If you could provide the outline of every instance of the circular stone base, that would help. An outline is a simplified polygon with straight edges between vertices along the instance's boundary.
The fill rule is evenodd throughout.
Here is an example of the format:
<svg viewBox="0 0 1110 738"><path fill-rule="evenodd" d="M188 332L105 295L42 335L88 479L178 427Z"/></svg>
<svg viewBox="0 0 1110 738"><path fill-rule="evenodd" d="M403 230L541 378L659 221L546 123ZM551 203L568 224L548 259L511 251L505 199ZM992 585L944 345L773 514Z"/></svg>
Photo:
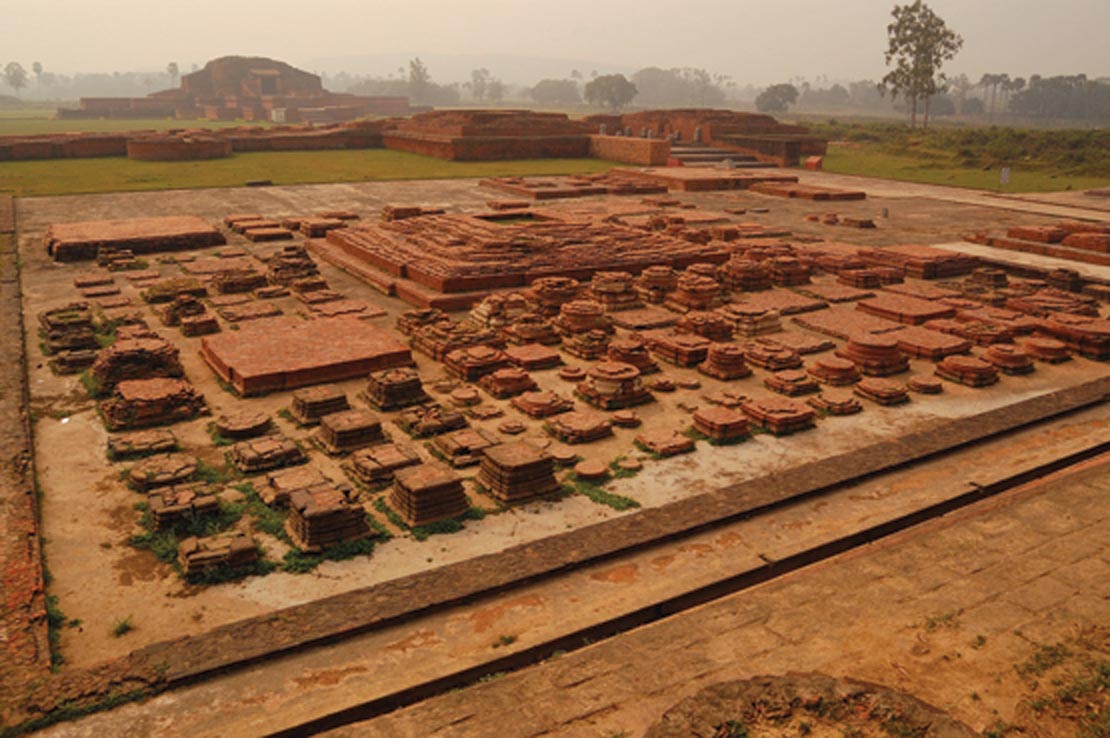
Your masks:
<svg viewBox="0 0 1110 738"><path fill-rule="evenodd" d="M596 481L603 480L608 477L609 473L608 467L602 462L594 460L584 460L575 465L574 470L577 477L584 481Z"/></svg>
<svg viewBox="0 0 1110 738"><path fill-rule="evenodd" d="M184 482L190 479L198 469L197 460L193 457L185 454L173 453L149 457L138 462L130 469L129 478L132 484L142 490Z"/></svg>
<svg viewBox="0 0 1110 738"><path fill-rule="evenodd" d="M228 438L239 439L252 438L263 434L270 428L270 417L264 412L241 411L220 415L215 422L216 428L220 435Z"/></svg>

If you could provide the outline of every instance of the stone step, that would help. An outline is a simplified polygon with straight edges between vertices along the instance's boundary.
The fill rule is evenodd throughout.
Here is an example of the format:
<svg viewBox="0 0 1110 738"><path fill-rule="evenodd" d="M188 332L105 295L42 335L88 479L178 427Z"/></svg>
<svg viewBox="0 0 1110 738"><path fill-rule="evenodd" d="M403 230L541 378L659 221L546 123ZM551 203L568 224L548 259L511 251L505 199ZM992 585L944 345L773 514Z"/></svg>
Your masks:
<svg viewBox="0 0 1110 738"><path fill-rule="evenodd" d="M692 154L684 153L672 153L672 157L685 162L716 162L728 160L730 159L735 162L745 162L756 161L753 157L743 155L732 152L723 152L711 153Z"/></svg>

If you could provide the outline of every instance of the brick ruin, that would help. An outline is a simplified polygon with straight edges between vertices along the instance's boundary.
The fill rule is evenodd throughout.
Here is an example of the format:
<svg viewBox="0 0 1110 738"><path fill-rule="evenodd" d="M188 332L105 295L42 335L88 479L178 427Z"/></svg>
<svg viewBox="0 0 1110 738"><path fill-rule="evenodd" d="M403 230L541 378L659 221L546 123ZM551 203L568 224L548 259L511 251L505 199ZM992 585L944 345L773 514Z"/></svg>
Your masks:
<svg viewBox="0 0 1110 738"><path fill-rule="evenodd" d="M391 481L397 470L422 463L420 456L410 446L394 443L384 443L355 451L350 457L348 467L357 479L369 485L376 485Z"/></svg>
<svg viewBox="0 0 1110 738"><path fill-rule="evenodd" d="M318 442L330 455L342 455L369 445L380 443L388 439L383 433L381 421L377 416L360 409L352 409L324 415L320 420L320 426L316 436Z"/></svg>
<svg viewBox="0 0 1110 738"><path fill-rule="evenodd" d="M344 391L336 385L327 384L307 388L296 391L292 394L292 399L289 409L290 416L301 426L313 426L319 424L325 416L346 411L350 409L349 401Z"/></svg>
<svg viewBox="0 0 1110 738"><path fill-rule="evenodd" d="M216 228L204 220L194 216L166 216L156 217L51 224L45 233L46 251L57 261L71 261L95 259L101 249L126 249L136 254L193 249L226 244L226 239Z"/></svg>
<svg viewBox="0 0 1110 738"><path fill-rule="evenodd" d="M100 411L109 430L124 430L172 423L210 413L205 400L192 384L182 379L155 378L151 379L129 379L116 384L110 397L100 403Z"/></svg>
<svg viewBox="0 0 1110 738"><path fill-rule="evenodd" d="M351 261L439 293L457 293L509 288L523 288L544 277L583 278L597 271L621 270L636 273L649 266L666 265L681 269L696 262L722 262L728 254L721 246L702 245L649 231L609 223L548 220L521 222L500 222L473 215L451 213L383 223L363 223L327 233L327 245L312 244L318 255L341 266Z"/></svg>
<svg viewBox="0 0 1110 738"><path fill-rule="evenodd" d="M79 109L58 109L57 118L190 118L264 120L278 122L337 122L367 115L403 115L409 112L408 97L374 97L332 93L324 89L319 76L302 71L280 61L262 57L227 56L209 61L202 69L182 76L180 88L161 91L142 98L81 98Z"/></svg>
<svg viewBox="0 0 1110 738"><path fill-rule="evenodd" d="M212 335L201 339L201 354L212 369L241 395L247 396L364 376L373 371L412 365L411 350L391 334L355 318L337 317L305 321L277 318L253 321L238 332Z"/></svg>
<svg viewBox="0 0 1110 738"><path fill-rule="evenodd" d="M470 508L460 477L442 464L428 462L399 469L394 474L394 482L388 498L390 505L410 527L422 526L442 520L460 517Z"/></svg>
<svg viewBox="0 0 1110 738"><path fill-rule="evenodd" d="M654 399L643 383L640 370L635 365L614 361L601 361L594 365L587 373L586 379L577 385L576 394L588 403L602 409L610 410L630 407L650 402Z"/></svg>
<svg viewBox="0 0 1110 738"><path fill-rule="evenodd" d="M726 110L702 109L674 109L637 112L616 116L593 116L590 120L605 126L608 131L624 131L631 134L650 134L653 138L670 139L677 143L701 144L733 151L759 160L784 166L797 166L802 156L821 155L826 154L827 142L809 134L807 128L780 123L770 116Z"/></svg>
<svg viewBox="0 0 1110 738"><path fill-rule="evenodd" d="M289 515L286 520L285 529L295 546L305 552L315 553L341 543L366 539L374 535L368 524L365 512L361 506L349 500L343 490L326 485L292 491L289 496Z"/></svg>
<svg viewBox="0 0 1110 738"><path fill-rule="evenodd" d="M146 379L159 377L179 378L184 376L184 370L181 364L177 347L160 336L153 335L144 337L118 339L111 345L99 351L90 371L100 389L108 392L121 382L133 379Z"/></svg>
<svg viewBox="0 0 1110 738"><path fill-rule="evenodd" d="M177 561L184 576L189 577L217 568L245 566L256 562L260 556L257 544L241 531L229 531L206 537L189 537L181 540L178 546Z"/></svg>

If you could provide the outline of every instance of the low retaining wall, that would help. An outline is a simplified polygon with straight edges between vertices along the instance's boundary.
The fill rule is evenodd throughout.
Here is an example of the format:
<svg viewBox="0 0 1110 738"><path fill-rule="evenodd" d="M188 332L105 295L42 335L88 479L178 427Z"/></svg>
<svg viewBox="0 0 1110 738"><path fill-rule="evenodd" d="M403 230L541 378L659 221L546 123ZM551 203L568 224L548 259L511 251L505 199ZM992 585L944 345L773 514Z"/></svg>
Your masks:
<svg viewBox="0 0 1110 738"><path fill-rule="evenodd" d="M603 135L590 135L590 156L601 159L640 166L666 166L671 150L670 142L665 139L650 139Z"/></svg>
<svg viewBox="0 0 1110 738"><path fill-rule="evenodd" d="M554 136L447 137L388 130L382 137L385 148L456 161L472 161L559 158L586 158L591 155L590 138L585 135Z"/></svg>
<svg viewBox="0 0 1110 738"><path fill-rule="evenodd" d="M127 143L129 135L92 135L25 137L13 137L0 140L0 161L35 160L65 158L85 158L123 156L127 154Z"/></svg>
<svg viewBox="0 0 1110 738"><path fill-rule="evenodd" d="M127 158L143 161L182 161L216 159L230 156L232 152L232 143L225 139L196 139L167 137L169 138L133 139L126 143Z"/></svg>

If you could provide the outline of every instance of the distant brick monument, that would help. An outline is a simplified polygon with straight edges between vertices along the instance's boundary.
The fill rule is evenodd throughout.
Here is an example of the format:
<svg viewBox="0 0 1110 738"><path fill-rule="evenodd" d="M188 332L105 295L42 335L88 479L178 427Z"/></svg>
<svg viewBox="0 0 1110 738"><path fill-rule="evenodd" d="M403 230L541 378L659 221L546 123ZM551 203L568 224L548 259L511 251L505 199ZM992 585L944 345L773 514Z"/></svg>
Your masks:
<svg viewBox="0 0 1110 738"><path fill-rule="evenodd" d="M280 61L263 57L226 56L210 61L202 69L182 76L180 88L161 91L141 98L81 98L79 109L58 109L57 118L139 118L174 117L182 119L205 118L212 120L234 119L324 123L345 121L368 115L396 116L409 114L410 110L408 97L373 97L334 93L324 89L320 77Z"/></svg>

